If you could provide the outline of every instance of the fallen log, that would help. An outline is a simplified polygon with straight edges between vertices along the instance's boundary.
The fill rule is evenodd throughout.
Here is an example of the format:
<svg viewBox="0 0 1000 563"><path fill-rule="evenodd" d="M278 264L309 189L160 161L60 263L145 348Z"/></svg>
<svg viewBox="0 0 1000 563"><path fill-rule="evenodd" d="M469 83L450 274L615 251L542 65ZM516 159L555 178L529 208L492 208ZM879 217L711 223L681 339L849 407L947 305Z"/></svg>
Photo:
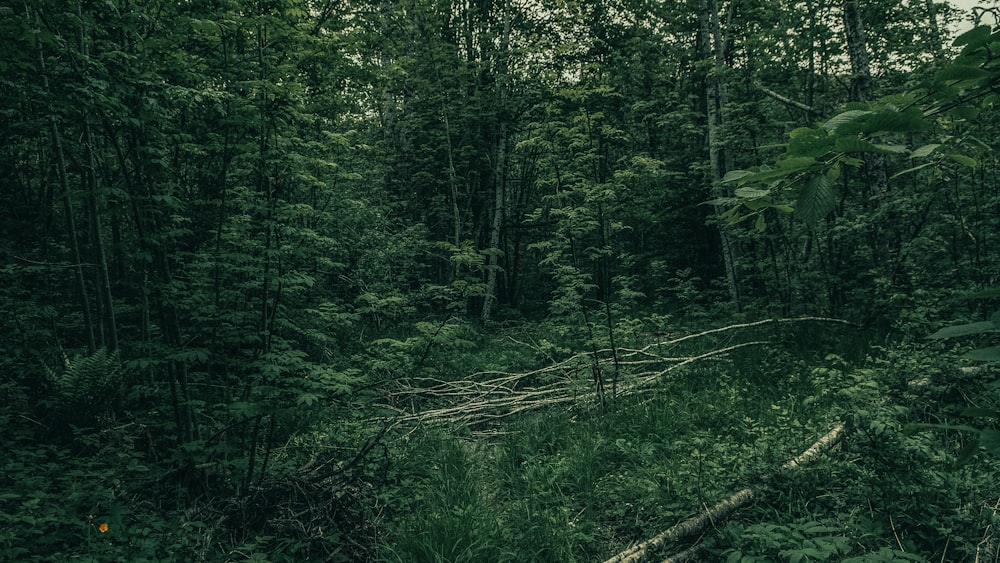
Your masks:
<svg viewBox="0 0 1000 563"><path fill-rule="evenodd" d="M755 488L747 487L705 509L698 514L682 521L654 537L631 547L608 559L604 563L641 563L650 559L667 543L701 532L710 524L714 524L725 518L737 509L749 503L758 493ZM762 481L766 482L787 471L792 470L810 461L823 451L833 446L842 438L845 427L843 423L838 423L832 429L799 455L785 463L774 473L765 477ZM686 560L682 553L682 559L671 558L678 561Z"/></svg>

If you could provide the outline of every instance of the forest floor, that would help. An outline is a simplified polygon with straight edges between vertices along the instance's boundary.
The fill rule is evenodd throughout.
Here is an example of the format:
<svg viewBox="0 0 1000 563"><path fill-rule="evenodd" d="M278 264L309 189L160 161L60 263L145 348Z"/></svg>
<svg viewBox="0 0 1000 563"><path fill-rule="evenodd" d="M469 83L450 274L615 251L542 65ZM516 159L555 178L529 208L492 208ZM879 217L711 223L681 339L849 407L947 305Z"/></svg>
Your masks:
<svg viewBox="0 0 1000 563"><path fill-rule="evenodd" d="M656 358L628 353L650 348L634 343L619 350L618 394L613 396L606 381L603 403L594 391L592 369L599 364L605 376L612 371L613 353L603 350L600 363L588 365L584 353L572 367L564 360L518 374L480 374L460 382L408 382L402 397L419 397L423 405L411 411L396 407L408 424L392 443L391 485L380 492L379 526L384 530L379 559L394 561L599 561L680 560L729 561L994 561L1000 548L997 538L1000 466L989 456L956 464L956 456L969 437L953 430L905 432L907 424L953 420L958 403L996 401L996 392L982 385L985 378L959 370L954 361L926 346L868 346L856 329L804 322L794 326L747 326L680 341L656 348ZM477 377L482 382L532 381L499 395L497 421L483 415L490 385L469 386ZM833 430L837 433L831 451L820 448L792 470L786 464ZM584 383L573 392L550 392L564 376ZM682 534L660 534L691 518L698 521ZM537 409L510 402L516 393L539 402ZM719 502L740 509L727 519L717 510ZM657 360L655 381L649 380L649 365L635 359Z"/></svg>

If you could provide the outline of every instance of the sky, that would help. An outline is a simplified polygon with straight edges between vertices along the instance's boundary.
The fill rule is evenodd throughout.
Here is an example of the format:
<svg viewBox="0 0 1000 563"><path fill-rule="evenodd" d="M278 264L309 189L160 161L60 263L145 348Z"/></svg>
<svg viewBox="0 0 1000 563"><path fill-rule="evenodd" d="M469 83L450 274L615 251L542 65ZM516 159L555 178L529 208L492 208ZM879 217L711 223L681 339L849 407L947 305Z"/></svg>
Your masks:
<svg viewBox="0 0 1000 563"><path fill-rule="evenodd" d="M958 32L963 31L971 27L971 22L970 17L972 8L977 6L990 7L996 8L998 4L996 0L947 0L948 3L960 11L964 14L962 23ZM995 24L988 17L984 23Z"/></svg>

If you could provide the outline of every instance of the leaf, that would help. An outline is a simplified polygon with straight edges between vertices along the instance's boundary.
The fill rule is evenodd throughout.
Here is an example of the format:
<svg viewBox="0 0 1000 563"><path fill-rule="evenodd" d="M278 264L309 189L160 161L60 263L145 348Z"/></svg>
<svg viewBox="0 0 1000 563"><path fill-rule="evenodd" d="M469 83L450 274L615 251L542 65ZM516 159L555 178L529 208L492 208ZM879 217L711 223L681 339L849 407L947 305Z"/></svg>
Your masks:
<svg viewBox="0 0 1000 563"><path fill-rule="evenodd" d="M978 407L968 407L962 411L962 416L971 417L979 417L1000 419L1000 411Z"/></svg>
<svg viewBox="0 0 1000 563"><path fill-rule="evenodd" d="M860 117L869 115L874 112L868 110L850 110L835 116L822 125L827 131L832 131L837 129L844 124L852 122Z"/></svg>
<svg viewBox="0 0 1000 563"><path fill-rule="evenodd" d="M826 175L830 180L835 182L840 179L842 170L840 164L836 163L827 170Z"/></svg>
<svg viewBox="0 0 1000 563"><path fill-rule="evenodd" d="M973 350L965 354L965 357L973 360L989 362L1000 361L1000 346L992 346L994 347L982 348Z"/></svg>
<svg viewBox="0 0 1000 563"><path fill-rule="evenodd" d="M808 128L800 128L790 132L790 140L787 147L787 154L797 156L819 157L833 149L833 138L828 131Z"/></svg>
<svg viewBox="0 0 1000 563"><path fill-rule="evenodd" d="M952 153L947 156L958 163L971 168L975 168L978 166L978 162L974 159L965 155L960 154L956 153Z"/></svg>
<svg viewBox="0 0 1000 563"><path fill-rule="evenodd" d="M836 134L845 135L860 133L871 135L885 133L903 133L921 131L930 127L930 123L925 119L919 110L910 110L902 112L889 109L885 109L876 113L872 113L844 124L836 128Z"/></svg>
<svg viewBox="0 0 1000 563"><path fill-rule="evenodd" d="M754 174L748 170L733 170L728 172L727 172L721 181L724 183L727 183L737 181L749 175Z"/></svg>
<svg viewBox="0 0 1000 563"><path fill-rule="evenodd" d="M836 151L847 152L876 152L873 144L856 136L846 136L844 137L837 137L835 144Z"/></svg>
<svg viewBox="0 0 1000 563"><path fill-rule="evenodd" d="M911 173L915 172L927 167L933 166L937 163L933 162L929 162L910 168L906 169L896 173L889 178L892 179Z"/></svg>
<svg viewBox="0 0 1000 563"><path fill-rule="evenodd" d="M901 154L906 152L906 148L900 145L878 144L869 142L854 136L848 136L846 137L840 137L836 139L835 146L838 151L847 152L879 153L888 154Z"/></svg>
<svg viewBox="0 0 1000 563"><path fill-rule="evenodd" d="M872 145L875 147L876 152L887 154L902 154L907 152L906 147L901 145L876 143Z"/></svg>
<svg viewBox="0 0 1000 563"><path fill-rule="evenodd" d="M961 34L955 38L952 44L954 46L963 46L967 45L973 47L977 47L985 44L991 36L991 26L985 25L981 25L973 28Z"/></svg>
<svg viewBox="0 0 1000 563"><path fill-rule="evenodd" d="M821 174L815 176L808 181L803 188L795 205L795 214L808 225L814 225L834 208L836 204L834 183L826 176Z"/></svg>
<svg viewBox="0 0 1000 563"><path fill-rule="evenodd" d="M923 158L928 156L941 146L940 144L928 144L913 150L910 154L910 158Z"/></svg>
<svg viewBox="0 0 1000 563"><path fill-rule="evenodd" d="M759 189L748 187L742 187L735 190L734 193L738 198L749 199L754 199L768 196L770 194L770 190L766 189Z"/></svg>
<svg viewBox="0 0 1000 563"><path fill-rule="evenodd" d="M969 335L985 333L995 331L997 327L992 321L983 321L979 322L969 323L947 327L941 329L926 338L937 339L950 338Z"/></svg>
<svg viewBox="0 0 1000 563"><path fill-rule="evenodd" d="M762 212L760 215L759 213L755 222L755 228L758 232L762 233L766 231L766 221Z"/></svg>
<svg viewBox="0 0 1000 563"><path fill-rule="evenodd" d="M1000 431L992 429L983 429L980 433L980 444L991 454L995 456L1000 456Z"/></svg>
<svg viewBox="0 0 1000 563"><path fill-rule="evenodd" d="M977 66L953 64L942 69L935 75L935 79L939 81L972 81L990 78L993 74Z"/></svg>
<svg viewBox="0 0 1000 563"><path fill-rule="evenodd" d="M964 296L967 299L984 299L995 298L1000 297L1000 287L992 287L968 294Z"/></svg>
<svg viewBox="0 0 1000 563"><path fill-rule="evenodd" d="M747 175L742 178L742 183L754 182L763 183L785 178L793 174L807 169L816 164L815 158L809 157L799 156L784 159L778 162L776 168L768 168L753 172Z"/></svg>

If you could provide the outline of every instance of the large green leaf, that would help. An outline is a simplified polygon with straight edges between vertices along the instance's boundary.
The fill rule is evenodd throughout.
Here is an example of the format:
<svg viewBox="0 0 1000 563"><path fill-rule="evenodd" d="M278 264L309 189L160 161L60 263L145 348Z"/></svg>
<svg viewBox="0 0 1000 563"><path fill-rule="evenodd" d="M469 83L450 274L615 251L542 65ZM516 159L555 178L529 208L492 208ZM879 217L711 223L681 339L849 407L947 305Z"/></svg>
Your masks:
<svg viewBox="0 0 1000 563"><path fill-rule="evenodd" d="M848 152L873 153L894 154L901 154L906 152L906 148L900 145L877 144L867 141L855 136L836 137L835 147L837 151Z"/></svg>
<svg viewBox="0 0 1000 563"><path fill-rule="evenodd" d="M795 214L809 225L814 225L834 208L836 204L836 192L834 184L825 174L818 174L810 179L803 187L795 206Z"/></svg>
<svg viewBox="0 0 1000 563"><path fill-rule="evenodd" d="M967 294L965 297L967 299L984 299L995 298L1000 297L1000 287L992 287Z"/></svg>
<svg viewBox="0 0 1000 563"><path fill-rule="evenodd" d="M1000 346L995 346L991 347L972 350L965 355L967 358L979 361L991 362L996 361L1000 361Z"/></svg>
<svg viewBox="0 0 1000 563"><path fill-rule="evenodd" d="M953 64L947 66L942 69L935 75L935 79L939 81L976 81L990 78L994 74L978 66Z"/></svg>
<svg viewBox="0 0 1000 563"><path fill-rule="evenodd" d="M870 135L888 133L905 133L925 130L930 127L930 123L925 119L920 110L897 111L890 109L884 109L877 112L857 118L837 127L835 132L839 135L847 135L861 133Z"/></svg>
<svg viewBox="0 0 1000 563"><path fill-rule="evenodd" d="M739 182L742 184L753 182L764 183L785 178L795 173L808 169L816 164L815 158L803 156L797 156L784 159L778 162L776 168L763 168L741 176Z"/></svg>
<svg viewBox="0 0 1000 563"><path fill-rule="evenodd" d="M983 429L980 433L980 443L989 453L995 456L1000 456L1000 431L993 429Z"/></svg>
<svg viewBox="0 0 1000 563"><path fill-rule="evenodd" d="M927 338L938 339L958 337L962 336L987 333L995 331L998 327L991 321L983 321L979 322L969 323L942 328Z"/></svg>
<svg viewBox="0 0 1000 563"><path fill-rule="evenodd" d="M929 156L932 153L939 147L942 145L938 144L927 144L913 150L910 154L910 158L921 158Z"/></svg>
<svg viewBox="0 0 1000 563"><path fill-rule="evenodd" d="M734 193L738 198L753 199L764 197L770 195L771 190L767 189L760 189L749 187L741 187L734 190Z"/></svg>
<svg viewBox="0 0 1000 563"><path fill-rule="evenodd" d="M958 163L971 168L975 168L978 166L978 162L974 159L965 155L954 153L947 156Z"/></svg>
<svg viewBox="0 0 1000 563"><path fill-rule="evenodd" d="M862 117L872 114L873 112L869 110L864 110L856 109L852 110L846 111L835 116L823 124L824 128L830 131L836 130L837 129L845 124L852 122Z"/></svg>
<svg viewBox="0 0 1000 563"><path fill-rule="evenodd" d="M990 26L986 25L982 25L973 28L961 34L955 38L952 44L954 46L967 46L976 47L984 45L990 37L992 30Z"/></svg>
<svg viewBox="0 0 1000 563"><path fill-rule="evenodd" d="M818 157L833 150L833 138L828 131L824 130L808 128L800 128L790 132L790 138L787 148L787 154L797 156Z"/></svg>
<svg viewBox="0 0 1000 563"><path fill-rule="evenodd" d="M973 417L979 417L1000 419L1000 411L990 409L981 407L967 407L962 412L962 416Z"/></svg>

